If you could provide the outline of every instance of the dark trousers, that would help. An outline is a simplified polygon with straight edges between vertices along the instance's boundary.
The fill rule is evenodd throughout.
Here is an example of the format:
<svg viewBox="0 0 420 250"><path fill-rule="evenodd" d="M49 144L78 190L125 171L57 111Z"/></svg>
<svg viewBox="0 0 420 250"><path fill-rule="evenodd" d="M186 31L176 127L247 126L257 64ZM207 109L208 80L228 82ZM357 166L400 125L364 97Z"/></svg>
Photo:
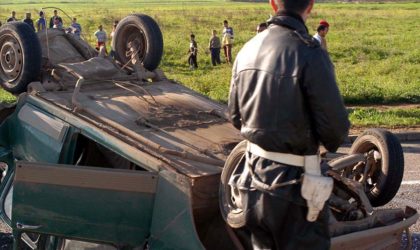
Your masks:
<svg viewBox="0 0 420 250"><path fill-rule="evenodd" d="M231 63L232 61L232 55L231 51L232 49L232 45L230 44L226 45L223 45L224 53L226 60L227 63Z"/></svg>
<svg viewBox="0 0 420 250"><path fill-rule="evenodd" d="M220 48L212 48L210 49L211 53L211 61L213 66L216 66L216 64L220 64L221 63L220 56Z"/></svg>
<svg viewBox="0 0 420 250"><path fill-rule="evenodd" d="M310 222L306 221L307 207L299 205L294 203L266 193L257 191L251 191L248 196L248 201L247 222L246 226L237 233L240 240L246 249L279 249L284 250L307 249L326 250L330 248L330 240L328 228L328 212L326 206L324 208L316 222Z"/></svg>
<svg viewBox="0 0 420 250"><path fill-rule="evenodd" d="M282 187L270 192L266 190L245 190L242 199L243 205L246 212L245 220L246 224L244 228L238 230L238 236L245 249L279 249L283 250L306 249L330 249L330 240L328 224L329 220L328 207L326 204L315 222L308 222L306 219L308 209L305 201L300 194L301 184L295 184ZM279 183L299 178L304 169L278 163L253 155L249 153L249 163L255 174L261 180L267 183L272 183L277 179Z"/></svg>
<svg viewBox="0 0 420 250"><path fill-rule="evenodd" d="M190 66L194 68L198 68L197 59L197 55L191 53L188 59L188 62Z"/></svg>

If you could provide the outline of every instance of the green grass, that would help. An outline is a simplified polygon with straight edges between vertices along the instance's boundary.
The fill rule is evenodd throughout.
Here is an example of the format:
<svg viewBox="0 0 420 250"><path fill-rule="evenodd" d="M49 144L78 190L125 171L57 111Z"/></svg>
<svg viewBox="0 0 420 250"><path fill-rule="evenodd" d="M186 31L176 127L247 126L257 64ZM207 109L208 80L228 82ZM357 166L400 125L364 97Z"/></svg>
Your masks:
<svg viewBox="0 0 420 250"><path fill-rule="evenodd" d="M393 108L385 110L380 110L373 108L353 108L349 110L349 117L351 122L353 126L360 127L375 127L379 126L388 127L395 127L393 128L420 126L420 109L418 108L409 109Z"/></svg>
<svg viewBox="0 0 420 250"><path fill-rule="evenodd" d="M306 21L311 34L315 31L319 18L327 19L331 25L327 39L331 57L335 65L338 84L346 104L420 103L420 41L418 33L420 26L420 3L350 4L336 3L316 4L311 17ZM16 10L21 17L25 11L30 11L34 14L43 6L55 6L64 9L71 16L77 16L84 29L85 38L93 44L93 34L98 24L103 24L109 33L114 19L120 19L128 14L140 12L150 15L159 23L164 36L165 50L161 66L168 77L175 80L220 102L226 103L227 99L231 74L231 66L226 64L216 67L210 65L210 56L205 52L212 29L216 29L220 34L223 20L228 19L235 31L235 45L232 53L236 55L245 42L255 35L255 28L257 24L267 19L272 12L268 4L246 3L235 3L218 0L202 1L144 1L114 1L110 0L94 1L39 1L20 0L16 1L5 0L0 3L0 19L5 20L11 10ZM189 42L189 34L195 32L199 48L198 62L199 70L189 71L187 63L187 53ZM5 98L4 93L0 92L0 99ZM402 113L397 113L392 117L398 117ZM53 10L49 9L48 14Z"/></svg>

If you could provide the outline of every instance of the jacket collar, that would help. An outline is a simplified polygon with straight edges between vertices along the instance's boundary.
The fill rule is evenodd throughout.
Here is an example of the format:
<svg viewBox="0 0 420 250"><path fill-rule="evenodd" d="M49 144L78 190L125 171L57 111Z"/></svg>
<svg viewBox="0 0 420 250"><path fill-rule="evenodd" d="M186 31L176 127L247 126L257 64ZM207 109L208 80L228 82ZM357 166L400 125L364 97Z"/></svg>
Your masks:
<svg viewBox="0 0 420 250"><path fill-rule="evenodd" d="M273 24L283 26L288 28L294 30L298 31L299 33L303 32L307 34L308 34L308 30L303 20L300 15L290 12L286 11L282 10L284 11L279 11L276 16L274 16L268 20L268 24Z"/></svg>

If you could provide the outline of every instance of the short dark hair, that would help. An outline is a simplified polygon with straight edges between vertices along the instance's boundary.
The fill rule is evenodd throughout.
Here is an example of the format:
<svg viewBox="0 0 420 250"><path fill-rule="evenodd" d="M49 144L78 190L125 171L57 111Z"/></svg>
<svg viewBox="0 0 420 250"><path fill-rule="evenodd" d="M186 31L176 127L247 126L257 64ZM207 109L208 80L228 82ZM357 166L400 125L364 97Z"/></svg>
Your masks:
<svg viewBox="0 0 420 250"><path fill-rule="evenodd" d="M310 0L282 0L284 5L284 9L295 13L301 13L309 6Z"/></svg>
<svg viewBox="0 0 420 250"><path fill-rule="evenodd" d="M257 26L260 27L268 27L267 23L265 22L261 23Z"/></svg>
<svg viewBox="0 0 420 250"><path fill-rule="evenodd" d="M190 35L191 38L195 38L195 35L193 34Z"/></svg>
<svg viewBox="0 0 420 250"><path fill-rule="evenodd" d="M318 32L325 30L327 27L328 26L320 25L319 25L317 29L317 33Z"/></svg>
<svg viewBox="0 0 420 250"><path fill-rule="evenodd" d="M223 23L228 23L228 21L226 20L224 20Z"/></svg>

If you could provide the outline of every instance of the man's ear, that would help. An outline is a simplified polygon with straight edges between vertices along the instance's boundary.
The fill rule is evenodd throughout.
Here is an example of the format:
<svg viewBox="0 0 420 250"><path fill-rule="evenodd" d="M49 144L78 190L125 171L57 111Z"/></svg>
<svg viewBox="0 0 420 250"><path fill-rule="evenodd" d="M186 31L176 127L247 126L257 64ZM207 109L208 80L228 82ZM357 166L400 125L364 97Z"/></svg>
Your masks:
<svg viewBox="0 0 420 250"><path fill-rule="evenodd" d="M306 10L305 11L308 16L311 12L313 8L315 0L310 0L310 2Z"/></svg>

